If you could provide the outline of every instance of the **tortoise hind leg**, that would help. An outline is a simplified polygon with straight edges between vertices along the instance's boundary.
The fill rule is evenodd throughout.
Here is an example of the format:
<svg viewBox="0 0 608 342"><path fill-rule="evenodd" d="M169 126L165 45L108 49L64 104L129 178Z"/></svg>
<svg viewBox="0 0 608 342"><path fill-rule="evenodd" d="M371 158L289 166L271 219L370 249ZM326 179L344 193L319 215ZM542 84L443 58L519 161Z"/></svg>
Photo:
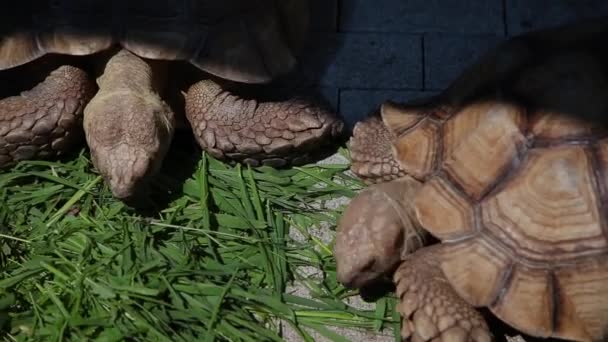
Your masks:
<svg viewBox="0 0 608 342"><path fill-rule="evenodd" d="M229 159L244 162L253 166L266 165L279 167L289 164L301 164L308 161L309 154L328 142L342 134L343 123L328 111L300 98L291 98L286 101L272 101L262 102L252 99L243 99L231 93L212 80L203 80L191 86L186 95L186 116L192 127L197 141L202 148L218 159Z"/></svg>
<svg viewBox="0 0 608 342"><path fill-rule="evenodd" d="M406 257L394 274L393 279L396 285L396 293L399 299L398 310L402 317L402 338L414 342L424 341L451 342L488 342L492 340L492 336L482 315L472 306L458 295L451 286L440 268L438 256L442 245L434 245L420 250Z"/></svg>

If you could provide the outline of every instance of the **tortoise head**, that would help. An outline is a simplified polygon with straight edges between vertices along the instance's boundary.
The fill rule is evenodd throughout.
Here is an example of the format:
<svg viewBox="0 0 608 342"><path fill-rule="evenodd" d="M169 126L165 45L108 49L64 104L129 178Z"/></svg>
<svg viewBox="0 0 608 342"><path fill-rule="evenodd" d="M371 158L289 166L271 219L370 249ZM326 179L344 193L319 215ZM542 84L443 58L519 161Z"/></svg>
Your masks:
<svg viewBox="0 0 608 342"><path fill-rule="evenodd" d="M403 256L424 245L426 234L420 227L415 218L412 204L415 194L421 183L407 176L394 181L373 185L363 191L353 199L340 220L334 250L337 266L337 277L340 282L351 288L362 288L389 277L399 263Z"/></svg>

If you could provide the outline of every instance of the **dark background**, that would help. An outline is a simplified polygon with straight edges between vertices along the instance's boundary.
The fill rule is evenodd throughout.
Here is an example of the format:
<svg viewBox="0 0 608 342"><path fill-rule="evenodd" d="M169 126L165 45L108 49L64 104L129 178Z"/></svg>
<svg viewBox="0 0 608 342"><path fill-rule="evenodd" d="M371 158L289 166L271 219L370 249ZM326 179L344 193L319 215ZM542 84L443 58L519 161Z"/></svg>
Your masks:
<svg viewBox="0 0 608 342"><path fill-rule="evenodd" d="M313 0L312 20L314 31L307 54L302 61L302 73L312 86L320 89L325 98L350 122L360 120L386 99L402 101L435 93L443 88L467 66L475 61L482 53L508 37L534 29L550 27L578 19L608 15L608 0Z"/></svg>

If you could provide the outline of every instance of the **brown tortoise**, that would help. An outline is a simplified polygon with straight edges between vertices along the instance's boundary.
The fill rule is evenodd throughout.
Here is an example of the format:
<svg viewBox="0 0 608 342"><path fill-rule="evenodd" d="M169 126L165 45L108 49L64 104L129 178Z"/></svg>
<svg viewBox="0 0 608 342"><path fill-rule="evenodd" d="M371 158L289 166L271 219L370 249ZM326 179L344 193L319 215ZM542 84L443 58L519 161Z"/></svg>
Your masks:
<svg viewBox="0 0 608 342"><path fill-rule="evenodd" d="M582 341L607 341L608 334L608 129L596 123L575 116L597 117L608 114L608 54L604 39L608 34L608 19L535 32L511 39L483 58L437 97L425 102L406 104L385 103L381 108L381 117L372 117L356 125L351 141L352 171L373 184L354 198L341 219L335 246L338 279L349 287L364 288L385 277L392 277L399 300L398 309L403 319L401 337L414 341L490 341L493 337L484 318L475 307L485 307L501 320L528 335ZM434 237L441 243L430 243Z"/></svg>
<svg viewBox="0 0 608 342"><path fill-rule="evenodd" d="M54 157L70 149L77 142L83 127L94 165L104 177L116 198L128 199L140 194L148 180L160 168L183 111L201 148L218 158L275 166L304 162L309 154L341 133L343 123L330 112L303 97L257 101L258 97L240 97L230 92L239 85L266 83L294 69L297 54L302 50L308 30L309 0L241 0L117 1L25 0L17 3L2 14L0 49L0 78L4 96L13 94L20 81L41 82L30 90L0 100L0 167L8 167L21 160ZM97 87L90 77L97 76ZM185 96L179 92L187 89Z"/></svg>

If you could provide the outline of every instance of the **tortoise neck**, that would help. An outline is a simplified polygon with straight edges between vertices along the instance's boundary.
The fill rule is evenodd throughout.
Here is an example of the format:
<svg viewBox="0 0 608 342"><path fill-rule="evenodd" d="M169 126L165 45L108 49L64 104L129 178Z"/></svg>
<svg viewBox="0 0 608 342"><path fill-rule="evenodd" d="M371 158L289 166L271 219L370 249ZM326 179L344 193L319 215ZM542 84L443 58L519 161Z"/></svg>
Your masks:
<svg viewBox="0 0 608 342"><path fill-rule="evenodd" d="M160 64L153 61L147 61L139 57L128 51L123 49L114 54L107 62L102 75L97 80L100 89L108 91L131 90L149 90L151 85L158 91L158 87L161 83L158 79L160 73L157 70Z"/></svg>

